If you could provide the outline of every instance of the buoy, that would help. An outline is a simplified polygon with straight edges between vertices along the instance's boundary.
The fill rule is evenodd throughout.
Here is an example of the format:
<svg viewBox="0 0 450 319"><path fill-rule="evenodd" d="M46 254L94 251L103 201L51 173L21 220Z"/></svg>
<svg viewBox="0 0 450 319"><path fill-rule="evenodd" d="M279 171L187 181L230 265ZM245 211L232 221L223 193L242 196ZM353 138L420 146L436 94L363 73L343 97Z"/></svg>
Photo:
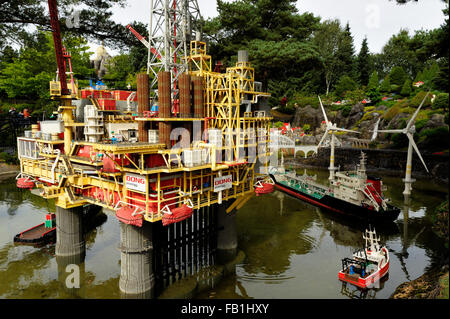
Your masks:
<svg viewBox="0 0 450 319"><path fill-rule="evenodd" d="M27 189L32 189L34 186L34 182L27 177L28 178L19 178L17 181L17 186L18 188Z"/></svg>

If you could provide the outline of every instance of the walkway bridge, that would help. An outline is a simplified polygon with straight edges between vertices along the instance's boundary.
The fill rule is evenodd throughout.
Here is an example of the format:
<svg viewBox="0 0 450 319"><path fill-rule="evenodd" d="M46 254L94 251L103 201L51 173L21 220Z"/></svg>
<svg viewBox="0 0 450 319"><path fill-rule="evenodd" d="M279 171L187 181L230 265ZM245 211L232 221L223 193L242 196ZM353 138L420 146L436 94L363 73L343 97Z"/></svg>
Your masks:
<svg viewBox="0 0 450 319"><path fill-rule="evenodd" d="M270 142L269 147L273 149L294 149L294 159L297 152L302 152L305 158L312 152L312 154L317 154L318 150L318 145L296 145L294 140L284 135L282 135L277 132L270 132Z"/></svg>

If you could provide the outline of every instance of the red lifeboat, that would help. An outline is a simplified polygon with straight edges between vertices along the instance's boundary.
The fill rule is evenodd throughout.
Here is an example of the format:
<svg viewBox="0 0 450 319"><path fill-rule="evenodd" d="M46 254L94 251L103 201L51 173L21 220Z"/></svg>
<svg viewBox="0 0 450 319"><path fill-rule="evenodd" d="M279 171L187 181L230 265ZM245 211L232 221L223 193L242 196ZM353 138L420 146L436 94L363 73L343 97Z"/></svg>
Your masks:
<svg viewBox="0 0 450 319"><path fill-rule="evenodd" d="M123 223L136 226L141 227L143 222L143 219L141 214L136 214L138 215L133 216L133 214L136 210L136 208L128 206L123 206L116 211L116 217Z"/></svg>
<svg viewBox="0 0 450 319"><path fill-rule="evenodd" d="M164 214L162 218L162 222L163 226L167 226L167 225L182 221L192 216L193 212L192 208L185 204L181 206L171 210L171 214L167 213Z"/></svg>
<svg viewBox="0 0 450 319"><path fill-rule="evenodd" d="M18 188L27 189L31 189L35 186L34 182L27 177L25 178L19 178L17 181L17 186Z"/></svg>
<svg viewBox="0 0 450 319"><path fill-rule="evenodd" d="M257 196L274 192L274 184L267 182L257 182L255 185L255 190L256 196Z"/></svg>

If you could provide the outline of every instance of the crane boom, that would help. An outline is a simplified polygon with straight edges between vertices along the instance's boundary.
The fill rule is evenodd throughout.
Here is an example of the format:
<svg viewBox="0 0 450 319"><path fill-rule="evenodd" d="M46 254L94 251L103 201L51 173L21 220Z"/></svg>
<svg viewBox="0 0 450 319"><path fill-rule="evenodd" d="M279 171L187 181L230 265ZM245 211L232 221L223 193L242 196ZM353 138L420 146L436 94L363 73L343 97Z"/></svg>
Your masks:
<svg viewBox="0 0 450 319"><path fill-rule="evenodd" d="M160 60L161 60L161 56L154 48L150 48L150 45L148 41L141 35L135 30L132 28L130 24L129 24L125 27L128 29L135 35L138 40L142 43Z"/></svg>
<svg viewBox="0 0 450 319"><path fill-rule="evenodd" d="M66 77L66 70L64 61L62 44L61 37L56 0L48 0L49 11L50 15L50 20L52 31L57 62L59 79L61 86L61 95L69 95L69 91L67 86Z"/></svg>

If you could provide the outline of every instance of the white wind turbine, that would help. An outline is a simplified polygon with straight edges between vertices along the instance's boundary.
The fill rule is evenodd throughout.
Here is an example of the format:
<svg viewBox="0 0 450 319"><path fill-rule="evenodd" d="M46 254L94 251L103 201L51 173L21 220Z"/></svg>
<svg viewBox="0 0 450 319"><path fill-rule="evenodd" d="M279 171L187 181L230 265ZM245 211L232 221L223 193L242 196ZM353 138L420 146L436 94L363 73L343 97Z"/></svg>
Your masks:
<svg viewBox="0 0 450 319"><path fill-rule="evenodd" d="M336 124L331 123L328 119L321 100L320 96L318 96L323 114L325 119L326 124L326 128L325 132L318 145L316 146L319 148L328 135L331 130L330 154L330 164L329 169L328 167L330 173L329 180L334 180L335 172L337 169L334 165L335 143L336 139L335 134L336 131L340 131L344 132L355 133L360 134L360 132L344 129L342 128L338 128Z"/></svg>
<svg viewBox="0 0 450 319"><path fill-rule="evenodd" d="M378 126L379 120L377 123L374 130L374 134L372 138L374 139L379 132L384 133L402 133L406 135L409 141L406 168L405 177L403 180L405 184L405 188L403 193L407 198L411 194L412 184L415 180L411 178L412 162L412 151L413 147L419 157L427 172L429 171L421 155L417 146L414 141L413 136L415 132L415 127L414 123L417 116L429 93L428 92L422 102L413 115L404 129L382 130L378 130Z"/></svg>

